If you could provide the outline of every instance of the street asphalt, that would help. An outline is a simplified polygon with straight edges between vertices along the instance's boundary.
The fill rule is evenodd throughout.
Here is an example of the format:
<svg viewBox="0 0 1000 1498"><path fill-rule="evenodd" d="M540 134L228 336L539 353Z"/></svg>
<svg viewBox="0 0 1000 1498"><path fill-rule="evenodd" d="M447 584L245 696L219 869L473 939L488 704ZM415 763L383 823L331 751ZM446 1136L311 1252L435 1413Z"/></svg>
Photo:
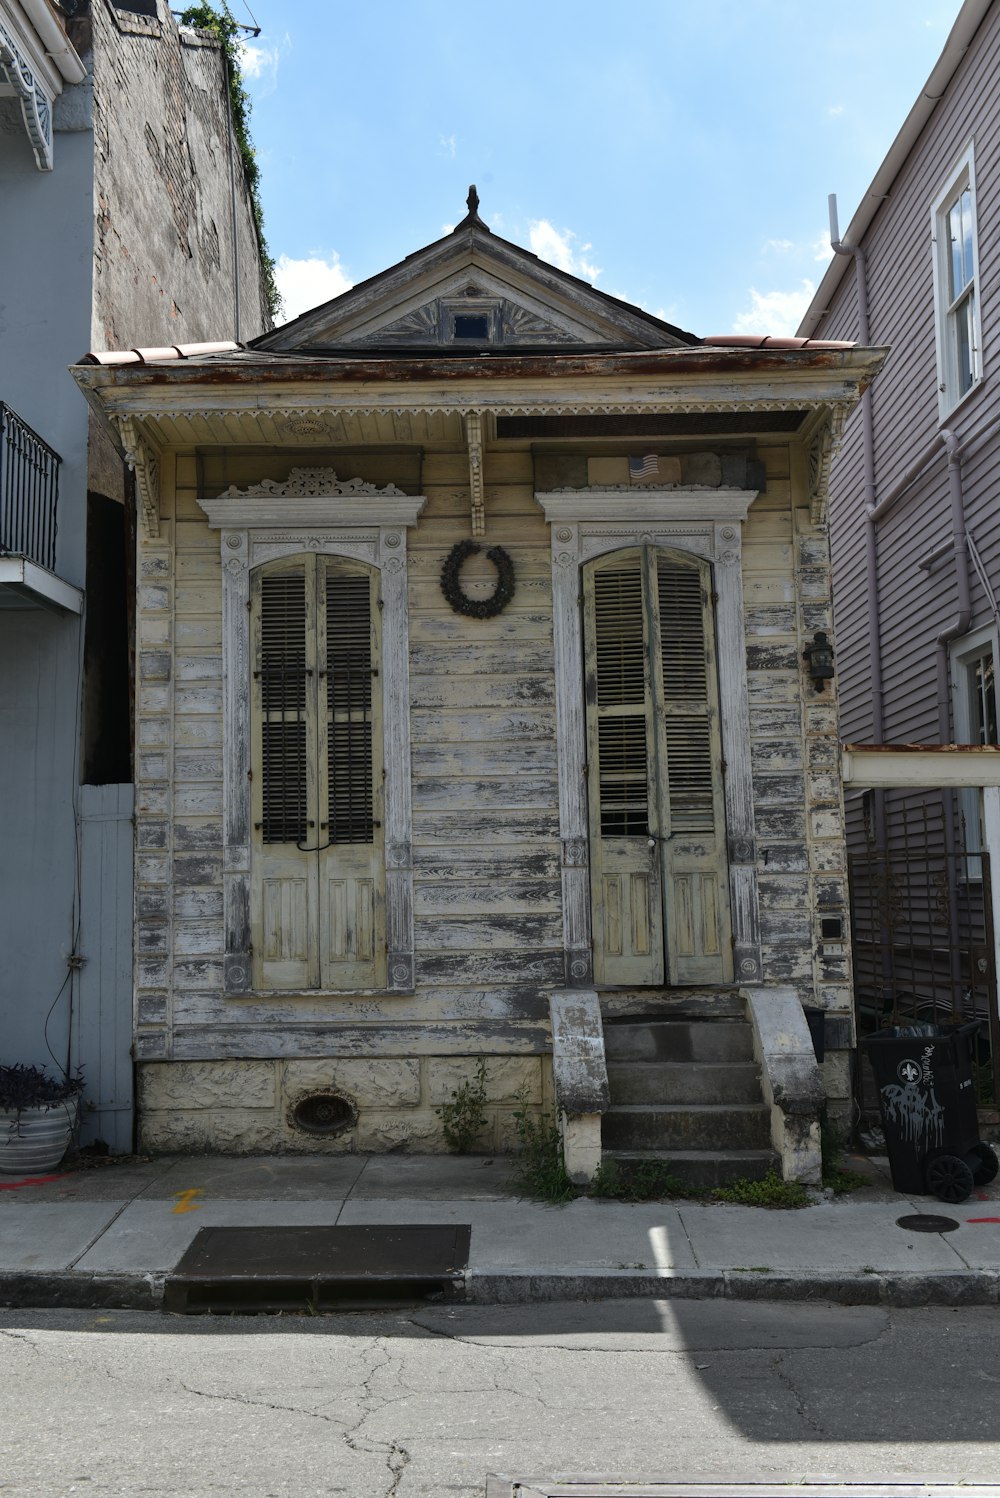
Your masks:
<svg viewBox="0 0 1000 1498"><path fill-rule="evenodd" d="M851 1157L844 1163L867 1177L867 1185L843 1197L821 1192L806 1208L777 1210L683 1199L633 1204L584 1197L553 1207L520 1196L509 1158L398 1155L133 1157L75 1164L43 1177L0 1177L0 1306L158 1309L165 1283L201 1227L468 1226L471 1230L469 1261L458 1294L469 1303L494 1304L632 1297L828 1301L845 1305L944 1306L1000 1304L1000 1181L978 1190L960 1206L945 1206L931 1197L909 1198L893 1192L885 1159ZM898 1219L928 1213L957 1225L946 1231L918 1231Z"/></svg>

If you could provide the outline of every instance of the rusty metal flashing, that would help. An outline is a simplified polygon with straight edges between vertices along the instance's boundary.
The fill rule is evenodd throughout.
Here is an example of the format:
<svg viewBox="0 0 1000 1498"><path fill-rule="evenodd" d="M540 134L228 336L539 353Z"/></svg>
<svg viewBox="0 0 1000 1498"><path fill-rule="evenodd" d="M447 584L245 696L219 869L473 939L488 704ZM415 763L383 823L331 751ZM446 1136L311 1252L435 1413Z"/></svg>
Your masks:
<svg viewBox="0 0 1000 1498"><path fill-rule="evenodd" d="M73 371L79 383L95 387L107 383L215 385L229 383L343 383L356 381L456 383L464 378L489 379L513 378L550 380L556 371L563 376L604 377L619 375L644 378L712 375L749 376L771 373L840 373L867 384L887 357L889 348L827 347L745 349L706 347L617 353L476 354L462 358L441 358L437 354L420 357L330 357L231 352L167 357L163 362L111 361L108 355L89 355ZM101 366L113 379L95 379L95 369Z"/></svg>

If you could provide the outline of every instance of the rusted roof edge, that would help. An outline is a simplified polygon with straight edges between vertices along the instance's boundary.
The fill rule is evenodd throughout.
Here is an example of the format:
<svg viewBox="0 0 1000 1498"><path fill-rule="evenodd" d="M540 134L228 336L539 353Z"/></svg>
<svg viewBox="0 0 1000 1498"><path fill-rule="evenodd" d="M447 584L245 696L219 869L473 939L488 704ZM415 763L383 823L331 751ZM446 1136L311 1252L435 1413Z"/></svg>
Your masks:
<svg viewBox="0 0 1000 1498"><path fill-rule="evenodd" d="M373 382L403 384L436 383L449 387L468 379L551 379L555 365L561 375L584 377L630 376L637 378L695 376L716 374L753 376L768 373L838 372L867 382L888 356L888 348L847 345L812 345L788 348L780 340L778 347L710 346L606 354L478 355L462 359L446 358L302 358L246 355L228 359L225 352L197 355L190 353L148 362L139 357L89 356L74 368L80 384L156 384L225 385ZM232 345L226 352L237 353L238 345Z"/></svg>

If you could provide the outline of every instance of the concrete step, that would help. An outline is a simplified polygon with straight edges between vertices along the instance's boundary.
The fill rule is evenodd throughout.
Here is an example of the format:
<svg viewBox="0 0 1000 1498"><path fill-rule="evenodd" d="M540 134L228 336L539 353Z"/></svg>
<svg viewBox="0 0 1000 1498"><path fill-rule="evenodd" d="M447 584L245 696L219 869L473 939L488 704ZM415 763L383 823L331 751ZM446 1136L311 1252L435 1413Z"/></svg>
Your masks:
<svg viewBox="0 0 1000 1498"><path fill-rule="evenodd" d="M724 1185L739 1179L760 1180L772 1169L778 1170L776 1155L768 1151L736 1150L711 1153L700 1151L671 1151L668 1155L658 1151L638 1150L605 1150L604 1159L613 1163L623 1175L653 1164L663 1166L687 1185L708 1188Z"/></svg>
<svg viewBox="0 0 1000 1498"><path fill-rule="evenodd" d="M746 1013L745 999L737 987L697 989L685 987L678 989L599 989L599 999L602 1015L607 1019L621 1018L644 1019L691 1019L706 1020L730 1019L744 1020Z"/></svg>
<svg viewBox="0 0 1000 1498"><path fill-rule="evenodd" d="M605 1149L638 1149L668 1153L676 1149L716 1152L738 1149L761 1150L769 1148L770 1139L770 1117L768 1107L759 1103L754 1105L676 1106L657 1106L646 1104L634 1104L611 1108L602 1118L602 1141Z"/></svg>
<svg viewBox="0 0 1000 1498"><path fill-rule="evenodd" d="M759 1066L752 1062L678 1062L612 1061L607 1067L612 1105L637 1104L720 1104L761 1103Z"/></svg>
<svg viewBox="0 0 1000 1498"><path fill-rule="evenodd" d="M746 1021L644 1020L609 1022L604 1025L605 1052L609 1061L625 1060L675 1062L728 1062L753 1060L751 1028Z"/></svg>

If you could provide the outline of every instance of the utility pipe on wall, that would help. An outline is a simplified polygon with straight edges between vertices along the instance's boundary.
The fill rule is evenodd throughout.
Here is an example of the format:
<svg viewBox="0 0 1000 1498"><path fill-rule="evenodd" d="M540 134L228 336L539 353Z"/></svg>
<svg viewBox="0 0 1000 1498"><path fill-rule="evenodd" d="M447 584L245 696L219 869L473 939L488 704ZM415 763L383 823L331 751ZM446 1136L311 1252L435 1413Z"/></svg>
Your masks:
<svg viewBox="0 0 1000 1498"><path fill-rule="evenodd" d="M876 498L872 390L869 384L861 398L863 485L866 524L865 545L866 605L869 647L872 713L872 742L884 742L884 695L881 660L881 623L880 618L876 520ZM861 246L846 246L840 241L836 194L830 194L828 199L831 247L836 255L852 256L855 262L858 311L859 340L866 347L870 343L866 253Z"/></svg>
<svg viewBox="0 0 1000 1498"><path fill-rule="evenodd" d="M945 448L947 460L956 590L958 598L958 613L953 622L937 636L938 652L938 692L939 738L942 743L951 742L949 663L949 644L968 632L972 617L969 559L959 441L954 432L942 428L938 435Z"/></svg>

